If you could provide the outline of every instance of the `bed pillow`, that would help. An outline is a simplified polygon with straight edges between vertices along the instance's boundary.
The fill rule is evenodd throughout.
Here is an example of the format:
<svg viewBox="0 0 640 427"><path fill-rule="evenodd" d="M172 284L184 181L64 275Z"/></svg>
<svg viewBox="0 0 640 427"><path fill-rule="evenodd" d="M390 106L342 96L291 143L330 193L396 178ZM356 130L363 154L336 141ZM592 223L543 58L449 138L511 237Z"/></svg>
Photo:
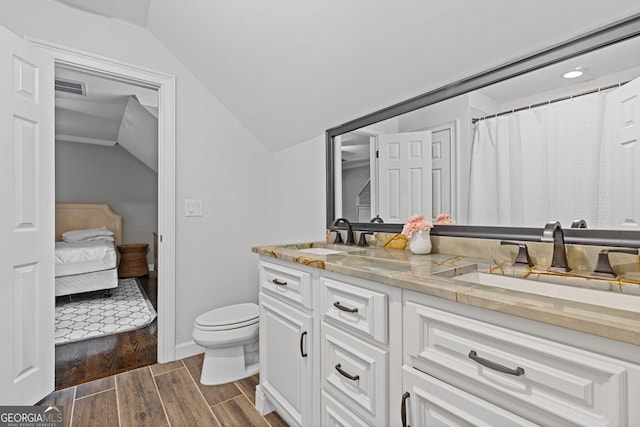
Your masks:
<svg viewBox="0 0 640 427"><path fill-rule="evenodd" d="M113 238L113 232L106 227L100 227L102 228L85 229L68 231L62 234L63 241L72 243L85 241L98 240L102 237L109 237ZM109 238L104 240L110 240Z"/></svg>
<svg viewBox="0 0 640 427"><path fill-rule="evenodd" d="M101 241L105 241L114 242L115 240L113 236L94 236L96 237L91 237L85 238L81 240L72 242L66 241L64 242L71 243L80 243L84 242Z"/></svg>

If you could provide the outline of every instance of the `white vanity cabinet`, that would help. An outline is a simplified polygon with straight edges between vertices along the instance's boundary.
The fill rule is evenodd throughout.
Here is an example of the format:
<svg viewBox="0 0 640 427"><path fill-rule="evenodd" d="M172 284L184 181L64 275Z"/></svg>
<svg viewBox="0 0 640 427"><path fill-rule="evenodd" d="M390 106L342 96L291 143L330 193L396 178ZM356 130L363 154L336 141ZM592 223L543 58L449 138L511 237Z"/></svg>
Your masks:
<svg viewBox="0 0 640 427"><path fill-rule="evenodd" d="M495 425L496 417L508 416L521 417L541 425L568 426L632 426L639 421L629 414L639 395L640 366L553 340L544 338L546 329L554 327L533 322L538 336L512 329L510 324L502 323L510 317L495 315L496 322L487 322L458 313L443 308L443 304L436 299L422 294L405 291L403 316L404 328L404 390L408 391L415 383L411 378L427 374L428 380L423 381L426 396L436 394L433 379L439 380L440 394L445 395L445 388L453 389L454 394L470 398L487 411L476 409L473 414L479 417L486 414L487 425ZM414 404L409 396L411 410L420 414L426 413L422 403ZM422 416L420 424L415 422L411 426L426 425ZM574 333L566 329L565 335L568 339ZM420 393L413 392L420 403L422 398ZM496 406L502 408L502 412L493 411ZM459 305L462 312L470 308Z"/></svg>
<svg viewBox="0 0 640 427"><path fill-rule="evenodd" d="M260 257L260 384L256 390L256 405L263 413L275 408L290 425L309 426L401 426L403 422L412 427L439 425L531 426L536 425L562 426L635 427L640 425L640 350L635 346L448 300L371 281L280 260ZM528 300L523 300L522 310L527 310Z"/></svg>
<svg viewBox="0 0 640 427"><path fill-rule="evenodd" d="M280 415L291 425L307 426L315 424L314 419L318 410L317 402L319 398L314 380L314 366L318 357L318 350L314 340L316 336L312 309L312 292L313 270L305 270L288 267L287 263L259 262L260 290L259 300L260 306L260 385L257 391L257 401L261 399L262 412L268 412L272 408L277 408ZM264 402L265 397L268 403Z"/></svg>
<svg viewBox="0 0 640 427"><path fill-rule="evenodd" d="M353 426L366 425L375 426L394 425L390 418L391 414L390 399L400 391L400 379L398 375L390 375L398 372L401 363L399 350L400 342L400 312L401 290L395 288L331 273L323 272L320 282L320 298L316 308L321 320L320 363L320 380L322 389L321 410L321 426Z"/></svg>

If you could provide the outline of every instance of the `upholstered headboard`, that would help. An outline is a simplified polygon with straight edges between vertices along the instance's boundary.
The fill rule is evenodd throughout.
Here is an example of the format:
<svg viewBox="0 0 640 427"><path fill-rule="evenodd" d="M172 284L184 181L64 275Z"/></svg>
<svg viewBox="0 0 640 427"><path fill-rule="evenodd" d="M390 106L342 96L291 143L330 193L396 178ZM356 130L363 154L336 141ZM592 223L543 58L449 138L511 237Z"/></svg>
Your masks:
<svg viewBox="0 0 640 427"><path fill-rule="evenodd" d="M55 222L55 241L62 241L61 234L67 231L94 228L105 226L114 233L114 242L116 246L122 243L122 217L114 212L108 204L78 204L56 203Z"/></svg>

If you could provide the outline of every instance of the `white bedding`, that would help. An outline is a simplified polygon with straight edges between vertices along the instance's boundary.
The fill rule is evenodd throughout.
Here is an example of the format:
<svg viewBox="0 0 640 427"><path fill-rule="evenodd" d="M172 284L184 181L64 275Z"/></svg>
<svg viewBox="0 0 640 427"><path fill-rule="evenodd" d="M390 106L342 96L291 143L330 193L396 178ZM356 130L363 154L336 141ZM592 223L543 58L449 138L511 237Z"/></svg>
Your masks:
<svg viewBox="0 0 640 427"><path fill-rule="evenodd" d="M100 290L112 289L118 286L118 276L116 267L112 269L84 274L59 277L55 277L55 296L67 295L91 291Z"/></svg>
<svg viewBox="0 0 640 427"><path fill-rule="evenodd" d="M116 251L113 242L102 240L74 243L62 242L55 242L55 276L58 277L108 270L116 267Z"/></svg>
<svg viewBox="0 0 640 427"><path fill-rule="evenodd" d="M106 227L100 227L102 228L85 229L77 230L73 230L62 233L62 240L66 242L80 242L85 241L96 240L102 238L113 241L113 232Z"/></svg>

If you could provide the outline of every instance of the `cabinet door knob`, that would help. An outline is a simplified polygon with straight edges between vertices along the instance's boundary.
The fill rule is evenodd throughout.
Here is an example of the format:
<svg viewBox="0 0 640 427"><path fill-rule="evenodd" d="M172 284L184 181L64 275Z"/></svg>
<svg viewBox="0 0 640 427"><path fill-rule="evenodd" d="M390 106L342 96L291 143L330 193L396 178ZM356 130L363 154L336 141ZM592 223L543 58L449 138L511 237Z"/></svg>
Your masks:
<svg viewBox="0 0 640 427"><path fill-rule="evenodd" d="M497 363L481 357L477 355L476 351L471 350L468 355L469 358L482 365L491 369L507 374L516 376L520 376L525 373L524 368L520 367L513 369L509 368Z"/></svg>
<svg viewBox="0 0 640 427"><path fill-rule="evenodd" d="M335 369L343 376L346 378L350 379L348 380L356 381L360 379L359 375L354 375L356 376L351 375L345 371L341 368L341 364L337 364L336 366L335 364Z"/></svg>
<svg viewBox="0 0 640 427"><path fill-rule="evenodd" d="M359 309L355 308L349 308L342 305L341 305L339 301L335 301L333 305L340 310L345 312L352 313L357 313Z"/></svg>
<svg viewBox="0 0 640 427"><path fill-rule="evenodd" d="M401 412L402 426L405 427L410 427L407 423L406 419L407 417L407 401L410 396L410 392L406 392L402 395Z"/></svg>
<svg viewBox="0 0 640 427"><path fill-rule="evenodd" d="M301 333L300 340L300 352L302 357L306 358L309 355L305 352L304 345L304 339L307 334L307 331L305 331Z"/></svg>

